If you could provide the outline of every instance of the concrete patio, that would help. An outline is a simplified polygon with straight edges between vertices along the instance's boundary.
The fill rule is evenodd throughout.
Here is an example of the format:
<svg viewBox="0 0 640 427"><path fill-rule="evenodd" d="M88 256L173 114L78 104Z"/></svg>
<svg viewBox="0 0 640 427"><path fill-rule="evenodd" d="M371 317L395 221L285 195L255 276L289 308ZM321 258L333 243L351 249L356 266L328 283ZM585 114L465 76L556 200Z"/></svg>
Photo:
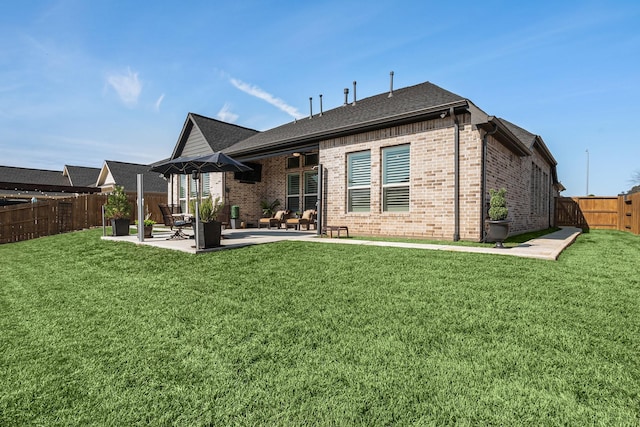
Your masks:
<svg viewBox="0 0 640 427"><path fill-rule="evenodd" d="M121 237L103 236L102 240L122 241L191 253L204 253L288 240L301 240L321 243L363 245L410 248L425 250L439 250L461 252L481 253L551 260L556 260L562 251L574 242L582 230L574 227L563 227L558 231L526 242L512 248L498 249L490 247L461 246L442 244L410 243L362 240L358 239L332 238L318 238L316 230L304 231L299 231L291 229L227 229L222 232L223 237L220 247L210 249L196 250L194 239L166 239L173 234L169 229L162 227L154 228L153 238L139 242L137 235L119 236Z"/></svg>
<svg viewBox="0 0 640 427"><path fill-rule="evenodd" d="M112 241L121 241L179 251L195 254L200 253L212 252L229 249L234 249L253 245L269 243L286 240L308 240L317 236L316 230L304 231L277 229L256 228L246 229L226 229L222 231L222 238L220 247L208 249L201 249L197 250L195 247L195 239L191 238L185 239L169 239L174 233L167 228L161 227L154 227L153 238L146 238L143 242L139 242L137 234L131 234L127 236L103 236L102 239ZM185 234L193 236L192 230L186 229ZM135 231L135 226L131 228Z"/></svg>

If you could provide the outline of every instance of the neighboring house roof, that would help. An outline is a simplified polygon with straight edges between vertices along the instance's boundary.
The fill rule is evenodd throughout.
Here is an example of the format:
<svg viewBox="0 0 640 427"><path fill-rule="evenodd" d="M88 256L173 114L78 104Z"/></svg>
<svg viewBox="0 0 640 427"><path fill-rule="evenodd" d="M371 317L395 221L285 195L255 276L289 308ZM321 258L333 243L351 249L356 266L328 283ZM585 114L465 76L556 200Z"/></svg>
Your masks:
<svg viewBox="0 0 640 427"><path fill-rule="evenodd" d="M95 187L98 179L99 174L101 169L99 168L76 166L65 165L63 175L67 176L72 185L90 187Z"/></svg>
<svg viewBox="0 0 640 427"><path fill-rule="evenodd" d="M68 177L64 176L62 171L58 171L26 168L6 166L0 166L0 182L30 184L41 184L55 186L64 186L69 187L71 184Z"/></svg>
<svg viewBox="0 0 640 427"><path fill-rule="evenodd" d="M33 196L38 197L68 197L70 193L86 193L99 192L99 189L81 185L74 185L70 182L69 177L64 175L62 171L58 171L17 167L7 166L0 166L0 196L5 202L7 197L28 198Z"/></svg>
<svg viewBox="0 0 640 427"><path fill-rule="evenodd" d="M269 150L307 143L311 143L343 134L358 132L381 127L391 122L398 123L424 114L447 110L451 106L467 106L467 101L462 97L428 82L413 86L394 90L391 97L387 92L353 102L306 118L300 119L260 133L243 140L223 151L231 155L239 156L250 153Z"/></svg>
<svg viewBox="0 0 640 427"><path fill-rule="evenodd" d="M193 113L188 113L186 120L171 158L176 158L185 155L195 155L206 154L221 151L226 148L259 132L258 131L244 127L224 122Z"/></svg>
<svg viewBox="0 0 640 427"><path fill-rule="evenodd" d="M167 182L154 172L150 172L150 165L137 164L108 160L106 160L101 170L98 178L97 185L101 187L107 187L116 185L124 187L125 191L137 191L137 174L143 174L145 192L158 192L167 193Z"/></svg>

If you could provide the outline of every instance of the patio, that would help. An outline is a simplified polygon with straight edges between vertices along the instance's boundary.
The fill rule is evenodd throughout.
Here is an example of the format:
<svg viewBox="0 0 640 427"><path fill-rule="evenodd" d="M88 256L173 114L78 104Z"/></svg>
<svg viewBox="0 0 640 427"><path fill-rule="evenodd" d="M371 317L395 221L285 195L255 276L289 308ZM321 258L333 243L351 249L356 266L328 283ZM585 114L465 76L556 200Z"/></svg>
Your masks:
<svg viewBox="0 0 640 427"><path fill-rule="evenodd" d="M137 234L132 234L125 236L102 236L103 240L130 242L132 243L180 251L194 254L218 251L222 250L239 248L252 245L271 243L284 240L304 240L316 237L317 235L315 230L306 231L306 230L299 231L291 229L260 229L256 228L242 229L226 229L222 231L222 238L220 247L208 249L196 249L193 237L193 231L189 229L185 229L186 234L192 237L188 239L167 239L174 233L166 227L154 227L152 238L145 238L143 242L139 242ZM134 226L131 230L135 230Z"/></svg>

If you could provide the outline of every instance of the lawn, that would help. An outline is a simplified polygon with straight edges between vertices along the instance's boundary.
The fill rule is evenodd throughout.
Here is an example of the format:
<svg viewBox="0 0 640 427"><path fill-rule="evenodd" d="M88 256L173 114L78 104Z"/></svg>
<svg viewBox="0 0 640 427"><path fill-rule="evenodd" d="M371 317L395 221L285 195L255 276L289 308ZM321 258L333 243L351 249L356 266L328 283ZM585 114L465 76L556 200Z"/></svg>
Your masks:
<svg viewBox="0 0 640 427"><path fill-rule="evenodd" d="M0 425L323 425L638 425L640 421L640 278L638 271L640 237L620 232L595 231L581 236L556 262L477 254L346 245L323 245L306 242L285 242L195 256L125 243L102 242L99 230L90 230L0 246Z"/></svg>

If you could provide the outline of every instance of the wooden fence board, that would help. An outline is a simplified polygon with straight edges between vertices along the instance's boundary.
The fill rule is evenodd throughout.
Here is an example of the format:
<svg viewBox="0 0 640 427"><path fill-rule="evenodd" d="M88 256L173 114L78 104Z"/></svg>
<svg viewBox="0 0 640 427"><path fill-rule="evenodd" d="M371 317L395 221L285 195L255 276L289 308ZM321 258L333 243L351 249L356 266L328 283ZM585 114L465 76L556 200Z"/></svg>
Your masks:
<svg viewBox="0 0 640 427"><path fill-rule="evenodd" d="M612 197L586 197L560 198L556 199L556 225L561 226L574 226L586 229L611 229L631 232L635 234L640 234L640 192L631 195Z"/></svg>
<svg viewBox="0 0 640 427"><path fill-rule="evenodd" d="M50 199L31 203L0 207L0 244L21 241L65 232L102 226L102 206L107 202L107 194L97 193L99 194L88 194L62 199ZM145 209L151 214L151 219L159 223L163 222L162 215L158 207L158 203L166 203L168 195L152 193L144 196ZM136 220L137 211L135 207L137 202L135 193L127 193L128 198L132 206L132 221Z"/></svg>

